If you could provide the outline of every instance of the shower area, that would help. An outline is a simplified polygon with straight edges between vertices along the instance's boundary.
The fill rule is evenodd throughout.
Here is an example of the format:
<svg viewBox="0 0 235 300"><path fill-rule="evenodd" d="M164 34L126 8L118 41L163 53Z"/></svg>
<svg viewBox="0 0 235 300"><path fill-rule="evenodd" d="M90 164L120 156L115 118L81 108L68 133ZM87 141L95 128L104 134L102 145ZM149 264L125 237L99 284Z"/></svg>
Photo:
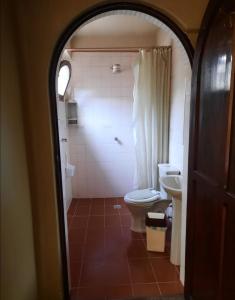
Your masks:
<svg viewBox="0 0 235 300"><path fill-rule="evenodd" d="M70 85L72 96L67 104L68 108L72 117L77 115L77 121L74 126L69 126L69 144L71 161L78 171L72 180L73 194L75 198L123 197L129 190L145 188L159 188L158 182L157 163L168 163L169 153L170 80L171 47L162 47L160 48L136 50L132 49L126 52L79 52L73 54L73 58L71 63L73 72ZM69 118L68 122L73 122L73 118Z"/></svg>
<svg viewBox="0 0 235 300"><path fill-rule="evenodd" d="M69 137L71 162L75 165L78 172L72 179L72 185L74 197L79 198L100 198L121 197L133 188L134 165L135 161L133 132L132 125L133 99L133 92L134 80L132 66L137 57L138 53L134 52L78 52L73 54L72 66L73 70L71 81L71 85L73 88L73 101L77 103L78 126L69 126ZM119 71L112 70L112 66L119 64Z"/></svg>

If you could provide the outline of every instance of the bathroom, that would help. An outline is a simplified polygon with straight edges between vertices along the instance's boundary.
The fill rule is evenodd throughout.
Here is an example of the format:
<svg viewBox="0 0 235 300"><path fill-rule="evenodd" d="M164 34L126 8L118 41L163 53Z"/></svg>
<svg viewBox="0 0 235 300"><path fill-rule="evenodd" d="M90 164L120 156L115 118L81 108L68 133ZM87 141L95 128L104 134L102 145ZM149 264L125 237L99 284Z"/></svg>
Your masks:
<svg viewBox="0 0 235 300"><path fill-rule="evenodd" d="M69 264L71 295L76 299L77 293L83 299L105 299L115 299L119 297L165 295L182 293L182 285L184 281L184 255L185 237L188 141L191 68L187 54L178 38L166 25L155 19L140 13L134 15L127 12L100 17L84 25L75 32L68 42L62 55L61 61L67 60L71 68L71 76L64 98L58 97L58 117L65 216L66 221L67 252ZM183 178L182 195L180 264L174 265L170 262L170 229L167 234L166 249L165 253L154 253L146 251L146 235L131 230L131 214L124 200L126 194L138 188L136 172L136 164L133 116L133 91L135 83L134 69L139 53L138 49L146 49L162 47L167 48L171 46L171 67L169 84L170 88L169 131L168 129L169 149L166 161L158 161L153 168L157 173L158 163L169 163L171 167L179 171ZM160 190L158 181L155 189Z"/></svg>

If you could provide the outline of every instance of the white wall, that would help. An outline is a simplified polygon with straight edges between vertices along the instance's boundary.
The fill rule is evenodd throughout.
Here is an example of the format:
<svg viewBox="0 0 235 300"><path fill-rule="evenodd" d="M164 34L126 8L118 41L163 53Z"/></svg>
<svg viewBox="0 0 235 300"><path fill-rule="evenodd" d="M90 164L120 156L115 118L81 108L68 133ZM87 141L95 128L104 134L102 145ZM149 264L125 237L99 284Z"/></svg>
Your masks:
<svg viewBox="0 0 235 300"><path fill-rule="evenodd" d="M137 53L75 53L72 58L72 64L73 72L71 84L74 88L76 100L78 104L79 120L79 126L69 127L70 149L71 162L76 165L76 173L72 180L73 197L107 197L122 196L133 189L134 155L134 148L132 130L133 78L132 69L132 65ZM114 63L120 63L122 71L114 75L110 68ZM121 141L121 145L114 141L115 136Z"/></svg>
<svg viewBox="0 0 235 300"><path fill-rule="evenodd" d="M191 73L191 67L186 53L180 42L171 34L162 30L157 33L156 41L158 45L172 45L172 65L171 88L171 104L170 121L169 154L169 163L178 167L183 175L182 209L181 248L181 257L180 278L183 284L184 283L185 267L185 252L186 230L186 219L187 197L188 160L189 125L190 103Z"/></svg>
<svg viewBox="0 0 235 300"><path fill-rule="evenodd" d="M94 47L100 48L117 47L151 47L155 46L155 34L146 34L143 36L138 35L134 34L136 35L130 36L131 35L125 36L119 36L115 35L112 39L109 35L107 36L99 36L97 39L97 36L74 36L71 40L71 44L70 42L71 47L91 48Z"/></svg>
<svg viewBox="0 0 235 300"><path fill-rule="evenodd" d="M191 69L189 61L186 53L183 47L180 42L176 40L174 36L170 33L163 30L159 30L157 34L157 44L166 46L171 45L172 47L172 64L171 87L171 97L170 120L169 145L169 161L171 164L177 166L183 173L184 163L184 128L185 110L186 94L189 92L185 90L190 88L191 76Z"/></svg>

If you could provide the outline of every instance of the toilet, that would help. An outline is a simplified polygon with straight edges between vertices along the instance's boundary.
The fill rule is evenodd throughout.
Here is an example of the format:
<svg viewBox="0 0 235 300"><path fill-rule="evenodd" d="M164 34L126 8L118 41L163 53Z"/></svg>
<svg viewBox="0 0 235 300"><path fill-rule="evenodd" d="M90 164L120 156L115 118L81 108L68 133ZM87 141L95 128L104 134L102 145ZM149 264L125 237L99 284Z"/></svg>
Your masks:
<svg viewBox="0 0 235 300"><path fill-rule="evenodd" d="M146 213L150 211L155 212L165 212L171 202L171 197L166 193L164 189L160 186L160 191L151 188L143 189L136 190L128 193L124 196L124 200L131 214L132 219L131 222L131 230L135 232L146 232L145 225L145 219ZM158 164L159 173L159 177L166 175L174 175L181 174L179 170L169 164Z"/></svg>

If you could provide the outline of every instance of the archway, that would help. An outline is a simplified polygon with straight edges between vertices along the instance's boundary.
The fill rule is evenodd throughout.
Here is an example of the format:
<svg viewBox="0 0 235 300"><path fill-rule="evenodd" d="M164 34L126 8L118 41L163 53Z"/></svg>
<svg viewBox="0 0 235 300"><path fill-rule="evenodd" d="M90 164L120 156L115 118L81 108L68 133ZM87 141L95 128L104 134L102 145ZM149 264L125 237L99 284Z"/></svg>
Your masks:
<svg viewBox="0 0 235 300"><path fill-rule="evenodd" d="M66 43L73 33L80 27L94 20L108 15L117 14L129 14L142 17L149 21L157 24L165 27L163 28L172 31L183 47L187 54L190 64L192 64L193 56L193 48L186 34L169 18L162 13L155 9L142 4L138 4L129 2L112 2L114 3L96 6L86 11L75 19L65 30L60 37L56 45L52 58L49 77L49 84L51 104L51 115L53 131L55 166L57 183L58 207L60 230L63 274L65 297L68 297L68 278L67 273L66 250L66 242L64 220L63 196L61 175L60 156L59 134L58 129L57 118L56 93L55 82L58 64L62 52Z"/></svg>

